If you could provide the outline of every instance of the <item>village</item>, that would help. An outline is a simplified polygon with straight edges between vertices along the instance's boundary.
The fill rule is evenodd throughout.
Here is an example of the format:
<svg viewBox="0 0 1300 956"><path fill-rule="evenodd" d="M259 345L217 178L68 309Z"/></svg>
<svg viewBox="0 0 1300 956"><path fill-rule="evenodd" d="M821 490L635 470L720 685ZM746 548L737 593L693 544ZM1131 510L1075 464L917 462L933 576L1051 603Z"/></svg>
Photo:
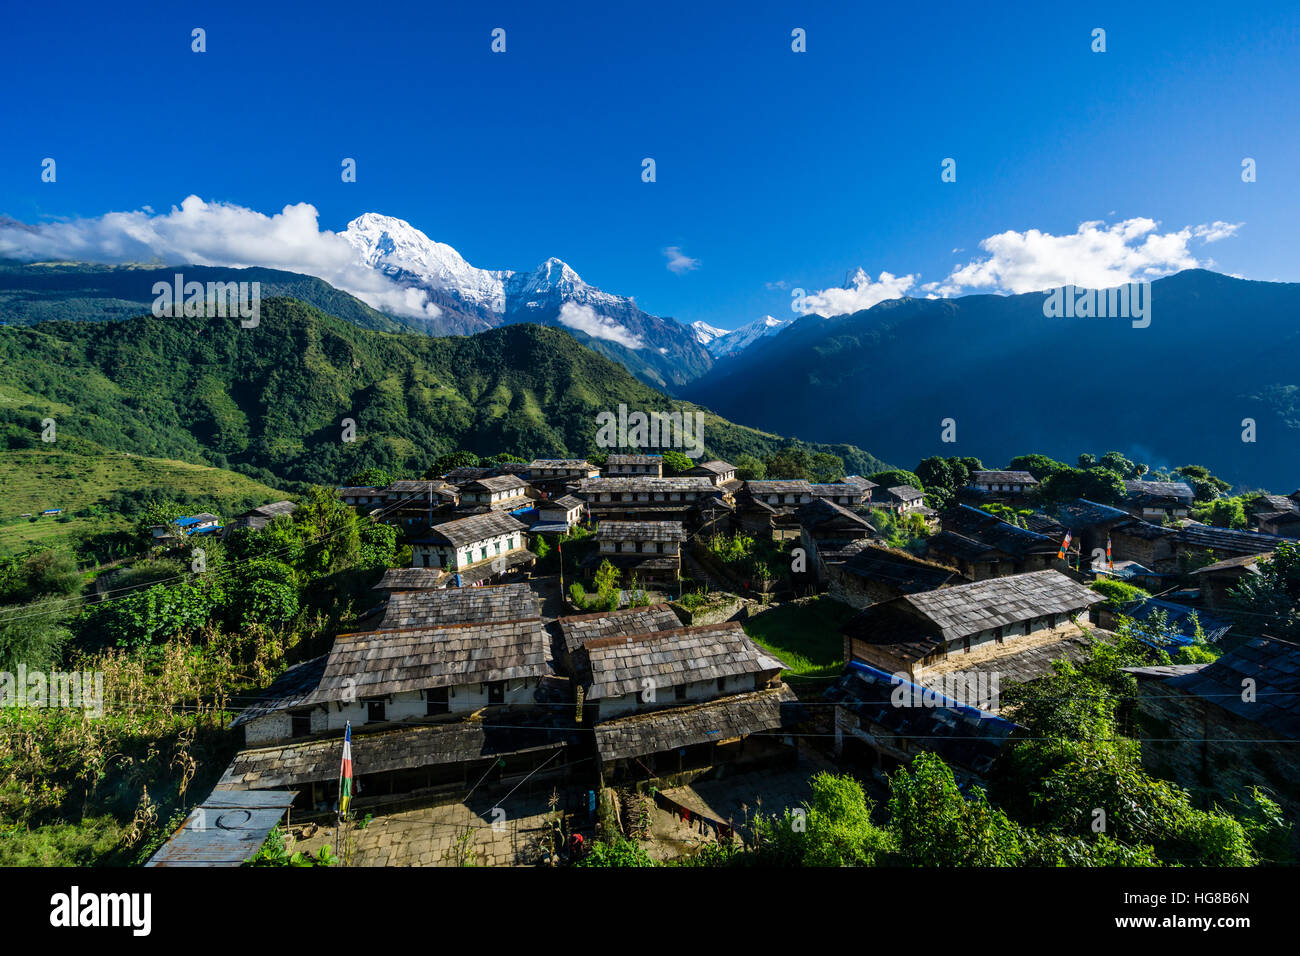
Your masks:
<svg viewBox="0 0 1300 956"><path fill-rule="evenodd" d="M252 813L239 853L202 828L181 827L150 864L242 862L274 828L294 851L365 865L557 865L578 860L599 840L633 840L656 862L686 858L712 844L746 843L756 816L799 808L819 770L852 775L869 794L883 794L889 774L929 752L942 758L962 786L989 786L1023 730L1005 692L1053 676L1059 661L1081 661L1094 640L1122 626L1150 647L1151 663L1135 668L1140 718L1165 731L1143 754L1153 773L1224 799L1259 778L1259 760L1243 762L1240 744L1300 737L1300 647L1277 638L1230 593L1300 535L1300 493L1258 498L1247 531L1193 521L1193 487L1184 481L1128 480L1118 507L1083 499L1043 505L1028 470L974 470L953 499L934 510L918 488L847 476L833 482L737 478L737 466L713 459L669 475L661 454L609 454L605 460L542 459L452 469L438 477L335 489L359 516L397 529L411 560L382 574L363 618L325 653L294 664L232 718L239 750L195 815ZM1268 780L1293 782L1277 798L1290 816L1300 807L1296 748L1264 748ZM153 530L158 538L226 533L215 514L195 514ZM238 515L230 527L263 527L294 513L284 500Z"/></svg>

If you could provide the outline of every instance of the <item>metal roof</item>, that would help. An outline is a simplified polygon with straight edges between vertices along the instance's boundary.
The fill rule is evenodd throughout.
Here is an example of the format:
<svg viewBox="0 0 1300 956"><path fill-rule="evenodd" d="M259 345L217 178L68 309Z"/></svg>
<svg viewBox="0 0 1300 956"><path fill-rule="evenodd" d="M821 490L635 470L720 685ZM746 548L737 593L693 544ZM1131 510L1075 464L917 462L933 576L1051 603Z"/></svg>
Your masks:
<svg viewBox="0 0 1300 956"><path fill-rule="evenodd" d="M150 866L239 866L255 855L296 797L298 792L274 790L253 791L214 790L187 818L185 822L145 865Z"/></svg>

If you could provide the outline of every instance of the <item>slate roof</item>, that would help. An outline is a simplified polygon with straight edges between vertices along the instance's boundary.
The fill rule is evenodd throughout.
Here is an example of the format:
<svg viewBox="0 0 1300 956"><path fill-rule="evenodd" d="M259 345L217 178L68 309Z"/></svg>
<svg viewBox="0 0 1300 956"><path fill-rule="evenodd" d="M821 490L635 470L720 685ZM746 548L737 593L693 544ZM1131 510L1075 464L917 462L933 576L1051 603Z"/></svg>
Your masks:
<svg viewBox="0 0 1300 956"><path fill-rule="evenodd" d="M891 647L891 653L907 661L925 658L942 646L986 630L1052 614L1074 614L1105 598L1053 569L995 578L902 596L864 609L842 627L844 634L871 644Z"/></svg>
<svg viewBox="0 0 1300 956"><path fill-rule="evenodd" d="M996 483L1001 484L1008 483L1013 484L1036 485L1040 483L1027 471L1007 471L985 470L973 472L971 476L973 482Z"/></svg>
<svg viewBox="0 0 1300 956"><path fill-rule="evenodd" d="M606 460L606 465L644 465L663 464L663 459L661 455L632 454L609 454Z"/></svg>
<svg viewBox="0 0 1300 956"><path fill-rule="evenodd" d="M736 621L721 624L678 628L627 637L608 637L589 641L583 645L593 678L587 697L594 700L642 691L644 678L652 679L661 693L668 693L674 685L781 669L784 665L753 644Z"/></svg>
<svg viewBox="0 0 1300 956"><path fill-rule="evenodd" d="M1295 512L1295 502L1289 497L1280 495L1264 494L1251 503L1258 510L1265 510L1272 513L1283 512Z"/></svg>
<svg viewBox="0 0 1300 956"><path fill-rule="evenodd" d="M483 477L491 472L491 468L479 467L462 467L451 470L443 476L445 480L453 484L461 484L476 480Z"/></svg>
<svg viewBox="0 0 1300 956"><path fill-rule="evenodd" d="M703 470L720 476L729 472L735 472L736 466L724 461L718 460L711 460L694 465L693 470Z"/></svg>
<svg viewBox="0 0 1300 956"><path fill-rule="evenodd" d="M1261 561L1271 557L1271 552L1264 553L1243 555L1227 559L1193 570L1191 575L1204 575L1222 572L1240 570L1249 572L1255 570L1254 565Z"/></svg>
<svg viewBox="0 0 1300 956"><path fill-rule="evenodd" d="M899 500L905 502L914 501L923 498L923 492L909 485L899 485L890 487L886 489L886 493Z"/></svg>
<svg viewBox="0 0 1300 956"><path fill-rule="evenodd" d="M951 640L984 630L1050 614L1076 612L1105 599L1056 570L1048 570L995 578L898 598L907 602L942 628L946 639Z"/></svg>
<svg viewBox="0 0 1300 956"><path fill-rule="evenodd" d="M1054 673L1053 664L1059 660L1079 661L1086 657L1092 644L1091 637L1080 631L1051 642L1030 642L1028 646L1020 646L1013 640L1002 645L1002 653L973 662L955 658L960 668L925 668L918 679L923 686L950 693L954 678L962 690L957 696L964 702L990 712L1001 710L991 698L991 676L997 675L999 696L1006 691L1012 682L1026 683ZM979 678L985 674L985 686L981 689Z"/></svg>
<svg viewBox="0 0 1300 956"><path fill-rule="evenodd" d="M296 503L288 500L282 500L252 508L241 517L246 516L250 517L254 516L272 518L282 515L292 514L298 507Z"/></svg>
<svg viewBox="0 0 1300 956"><path fill-rule="evenodd" d="M795 696L789 688L783 686L775 689L728 696L704 703L665 709L623 717L597 724L594 729L596 748L602 761L644 756L704 742L728 740L758 733L773 733L794 725L804 716Z"/></svg>
<svg viewBox="0 0 1300 956"><path fill-rule="evenodd" d="M647 607L627 608L612 612L599 612L561 617L556 620L564 648L571 653L588 641L612 637L626 637L681 628L681 621L668 604L658 604Z"/></svg>
<svg viewBox="0 0 1300 956"><path fill-rule="evenodd" d="M1282 543L1295 544L1294 540L1283 537L1217 527L1206 525L1187 525L1175 532L1174 538L1176 542L1198 548L1231 554L1260 554L1274 550Z"/></svg>
<svg viewBox="0 0 1300 956"><path fill-rule="evenodd" d="M584 506L584 502L575 496L567 494L557 498L546 500L540 500L537 504L538 510L560 510L569 511Z"/></svg>
<svg viewBox="0 0 1300 956"><path fill-rule="evenodd" d="M1059 543L1046 536L1020 527L979 509L963 505L944 511L940 518L942 529L1016 557L1058 552Z"/></svg>
<svg viewBox="0 0 1300 956"><path fill-rule="evenodd" d="M383 490L390 496L414 496L427 497L431 490L435 495L446 496L451 496L455 494L455 489L450 487L446 482L438 480L399 480L393 482Z"/></svg>
<svg viewBox="0 0 1300 956"><path fill-rule="evenodd" d="M865 534L877 534L876 528L864 517L834 502L821 498L816 498L812 501L802 505L794 512L800 524L810 531L815 531L825 525L833 523L846 524Z"/></svg>
<svg viewBox="0 0 1300 956"><path fill-rule="evenodd" d="M1170 498L1184 500L1190 503L1195 496L1192 488L1187 482L1167 482L1143 480L1124 480L1124 486L1129 497Z"/></svg>
<svg viewBox="0 0 1300 956"><path fill-rule="evenodd" d="M784 495L788 494L807 495L812 495L812 485L805 480L751 480L744 483L744 487L753 495Z"/></svg>
<svg viewBox="0 0 1300 956"><path fill-rule="evenodd" d="M1010 556L999 549L948 530L944 530L928 538L925 544L926 552L952 559L970 562Z"/></svg>
<svg viewBox="0 0 1300 956"><path fill-rule="evenodd" d="M417 767L457 763L530 750L559 749L572 742L573 731L544 727L498 726L486 721L463 721L451 723L424 724L391 730L353 734L354 771L358 776ZM236 754L217 785L219 789L264 789L338 780L343 739L339 738L287 743L272 747L246 750Z"/></svg>
<svg viewBox="0 0 1300 956"><path fill-rule="evenodd" d="M1257 513L1255 517L1261 523L1266 522L1276 525L1292 525L1300 523L1300 513L1293 510Z"/></svg>
<svg viewBox="0 0 1300 956"><path fill-rule="evenodd" d="M469 588L448 588L439 590L394 592L391 596L379 629L402 629L436 627L466 623L484 624L536 619L540 617L540 607L537 596L527 585L517 583Z"/></svg>
<svg viewBox="0 0 1300 956"><path fill-rule="evenodd" d="M842 565L842 570L866 579L880 582L905 593L912 593L933 590L944 585L957 575L954 570L915 557L905 552L872 545L868 545Z"/></svg>
<svg viewBox="0 0 1300 956"><path fill-rule="evenodd" d="M415 543L447 543L458 548L503 535L507 535L528 529L525 524L510 515L500 511L491 511L480 514L472 515L433 526Z"/></svg>
<svg viewBox="0 0 1300 956"><path fill-rule="evenodd" d="M498 475L474 480L465 484L462 490L484 490L489 492L518 491L525 491L528 487L527 483L516 475Z"/></svg>
<svg viewBox="0 0 1300 956"><path fill-rule="evenodd" d="M444 573L441 569L433 568L391 568L386 570L382 578L372 589L393 591L426 590L436 588Z"/></svg>
<svg viewBox="0 0 1300 956"><path fill-rule="evenodd" d="M841 478L842 483L853 484L868 490L878 487L877 483L872 482L860 476L854 475Z"/></svg>
<svg viewBox="0 0 1300 956"><path fill-rule="evenodd" d="M539 620L479 624L466 624L443 627L377 631L338 635L328 658L321 680L308 702L323 703L388 695L399 692L542 676L546 671L548 637Z"/></svg>
<svg viewBox="0 0 1300 956"><path fill-rule="evenodd" d="M529 469L536 469L540 468L547 469L585 469L595 470L595 466L584 459L534 459L529 464Z"/></svg>
<svg viewBox="0 0 1300 956"><path fill-rule="evenodd" d="M1056 519L1068 529L1078 530L1112 522L1124 522L1133 520L1130 515L1120 509L1107 505L1080 498L1057 506L1053 512Z"/></svg>
<svg viewBox="0 0 1300 956"><path fill-rule="evenodd" d="M1154 540L1175 535L1178 530L1134 519L1130 521L1118 524L1113 527L1112 532L1116 534L1134 537L1146 540Z"/></svg>
<svg viewBox="0 0 1300 956"><path fill-rule="evenodd" d="M237 727L250 721L270 714L308 705L324 673L328 655L323 655L291 667L282 674L247 707L231 721L230 727Z"/></svg>
<svg viewBox="0 0 1300 956"><path fill-rule="evenodd" d="M860 501L864 499L868 489L860 485L840 482L832 483L810 483L809 487L813 495L819 498L828 498L850 496L856 498Z"/></svg>
<svg viewBox="0 0 1300 956"><path fill-rule="evenodd" d="M848 673L824 694L825 698L854 714L867 725L864 730L869 733L873 724L898 737L912 741L922 749L936 753L948 763L985 776L1016 728L1015 724L972 708L950 707L896 706L893 699L898 683L890 674L854 661Z"/></svg>
<svg viewBox="0 0 1300 956"><path fill-rule="evenodd" d="M707 478L696 476L660 477L648 476L620 476L583 479L579 484L578 494L662 492L677 492L694 491L702 493L714 492L714 484Z"/></svg>
<svg viewBox="0 0 1300 956"><path fill-rule="evenodd" d="M680 521L626 521L605 519L600 522L596 536L597 540L671 542L681 542L686 540L686 533Z"/></svg>
<svg viewBox="0 0 1300 956"><path fill-rule="evenodd" d="M1164 685L1204 698L1209 702L1242 718L1260 725L1279 737L1290 739L1300 738L1300 646L1279 640L1257 638L1248 641L1195 672L1169 679ZM1243 681L1249 677L1255 682L1256 700L1250 703L1242 700Z"/></svg>

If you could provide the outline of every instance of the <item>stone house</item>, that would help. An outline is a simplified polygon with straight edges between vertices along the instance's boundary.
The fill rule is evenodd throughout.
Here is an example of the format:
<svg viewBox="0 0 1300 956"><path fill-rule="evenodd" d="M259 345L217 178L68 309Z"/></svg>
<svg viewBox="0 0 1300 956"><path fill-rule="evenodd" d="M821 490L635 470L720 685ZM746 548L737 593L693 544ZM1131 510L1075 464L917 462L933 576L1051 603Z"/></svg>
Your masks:
<svg viewBox="0 0 1300 956"><path fill-rule="evenodd" d="M674 521L628 521L607 519L600 522L596 536L598 550L590 559L592 566L606 560L624 572L624 580L645 583L675 584L681 569L681 547L687 536L682 523Z"/></svg>
<svg viewBox="0 0 1300 956"><path fill-rule="evenodd" d="M1027 471L1007 471L983 470L973 472L968 487L979 494L996 498L1022 498L1038 488L1039 482Z"/></svg>
<svg viewBox="0 0 1300 956"><path fill-rule="evenodd" d="M603 473L608 477L646 476L663 477L663 459L661 455L623 454L610 454L607 458Z"/></svg>
<svg viewBox="0 0 1300 956"><path fill-rule="evenodd" d="M476 566L501 560L504 564L500 571L530 562L536 557L526 549L525 533L528 527L510 515L493 511L435 525L422 537L412 542L412 567L438 568L451 573L462 573Z"/></svg>
<svg viewBox="0 0 1300 956"><path fill-rule="evenodd" d="M460 507L484 507L496 511L509 511L529 506L532 502L529 494L530 488L527 482L515 475L503 475L477 479L466 483L460 487Z"/></svg>
<svg viewBox="0 0 1300 956"><path fill-rule="evenodd" d="M975 582L907 595L867 607L843 626L845 662L858 661L890 673L905 673L914 681L920 668L930 668L947 658L1015 640L1035 637L1062 627L1105 599L1053 569Z"/></svg>
<svg viewBox="0 0 1300 956"><path fill-rule="evenodd" d="M1194 501L1194 492L1189 483L1139 480L1125 480L1125 508L1131 514L1144 520L1159 522L1164 520L1187 517Z"/></svg>
<svg viewBox="0 0 1300 956"><path fill-rule="evenodd" d="M819 585L826 584L829 566L849 558L859 550L863 542L877 536L877 531L865 517L825 498L815 498L794 512L800 526L801 544L804 550L807 564L806 571L812 574Z"/></svg>
<svg viewBox="0 0 1300 956"><path fill-rule="evenodd" d="M959 578L955 569L913 556L905 551L869 544L846 560L827 568L828 593L838 601L858 609L906 595L935 590Z"/></svg>

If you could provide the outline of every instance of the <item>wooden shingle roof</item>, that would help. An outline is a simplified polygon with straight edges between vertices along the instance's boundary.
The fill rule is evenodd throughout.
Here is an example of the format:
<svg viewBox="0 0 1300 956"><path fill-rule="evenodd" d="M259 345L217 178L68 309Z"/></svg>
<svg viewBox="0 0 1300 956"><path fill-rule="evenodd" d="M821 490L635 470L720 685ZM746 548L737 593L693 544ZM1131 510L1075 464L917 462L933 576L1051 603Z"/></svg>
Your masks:
<svg viewBox="0 0 1300 956"><path fill-rule="evenodd" d="M382 578L372 589L383 591L431 590L437 587L445 572L437 568L414 567L410 568L391 568L386 570Z"/></svg>
<svg viewBox="0 0 1300 956"><path fill-rule="evenodd" d="M600 522L596 536L597 540L668 542L681 542L686 540L686 533L682 523L678 521L626 521L605 519Z"/></svg>
<svg viewBox="0 0 1300 956"><path fill-rule="evenodd" d="M714 491L714 486L708 478L688 476L668 477L642 476L628 476L624 477L607 477L583 479L579 484L578 494L620 493L637 493L690 492L710 493Z"/></svg>
<svg viewBox="0 0 1300 956"><path fill-rule="evenodd" d="M1037 485L1039 483L1029 471L1013 471L983 470L973 472L971 476L973 482L1008 484Z"/></svg>
<svg viewBox="0 0 1300 956"><path fill-rule="evenodd" d="M484 624L536 619L540 617L540 607L537 596L527 585L518 583L492 586L453 588L430 591L415 591L395 592L390 597L380 628L384 629L436 627L467 623Z"/></svg>
<svg viewBox="0 0 1300 956"><path fill-rule="evenodd" d="M388 695L400 692L478 683L540 677L546 672L547 635L539 620L481 624L467 624L444 627L363 632L337 636L316 691L308 698L310 703L325 703Z"/></svg>
<svg viewBox="0 0 1300 956"><path fill-rule="evenodd" d="M802 715L796 697L788 687L728 696L700 704L669 708L599 723L594 727L596 747L602 761L642 756L711 741L730 740L758 733L775 733L796 723Z"/></svg>
<svg viewBox="0 0 1300 956"><path fill-rule="evenodd" d="M843 570L868 580L877 581L904 593L912 593L933 590L942 586L954 578L956 573L953 569L917 558L903 551L872 545L868 545L843 564Z"/></svg>
<svg viewBox="0 0 1300 956"><path fill-rule="evenodd" d="M313 659L290 668L279 677L247 707L232 720L230 726L236 727L263 716L309 704L310 698L314 693L324 672L328 654Z"/></svg>
<svg viewBox="0 0 1300 956"><path fill-rule="evenodd" d="M812 486L807 480L749 480L744 483L745 490L754 495L783 495L787 494L812 495Z"/></svg>
<svg viewBox="0 0 1300 956"><path fill-rule="evenodd" d="M738 622L680 628L628 637L606 637L583 644L593 681L587 696L593 700L643 691L643 680L649 679L665 694L675 685L743 674L779 670L783 665L752 643Z"/></svg>
<svg viewBox="0 0 1300 956"><path fill-rule="evenodd" d="M600 612L562 617L556 621L565 649L571 653L588 641L612 637L627 637L680 628L682 622L668 604L659 604L646 607L621 609L613 612Z"/></svg>
<svg viewBox="0 0 1300 956"><path fill-rule="evenodd" d="M1166 680L1165 685L1205 699L1209 703L1266 728L1271 734L1293 740L1300 737L1300 646L1288 642L1264 638L1256 638L1247 641L1196 671ZM1251 701L1243 701L1242 688L1252 685L1257 693Z"/></svg>
<svg viewBox="0 0 1300 956"><path fill-rule="evenodd" d="M920 613L940 627L947 641L974 634L980 631L1010 624L1049 614L1075 613L1104 600L1102 596L1055 570L1048 570L1005 576L907 596L897 599L909 603Z"/></svg>
<svg viewBox="0 0 1300 956"><path fill-rule="evenodd" d="M417 543L446 543L458 548L503 535L507 535L526 530L526 525L510 515L499 511L490 511L436 525L430 529Z"/></svg>

